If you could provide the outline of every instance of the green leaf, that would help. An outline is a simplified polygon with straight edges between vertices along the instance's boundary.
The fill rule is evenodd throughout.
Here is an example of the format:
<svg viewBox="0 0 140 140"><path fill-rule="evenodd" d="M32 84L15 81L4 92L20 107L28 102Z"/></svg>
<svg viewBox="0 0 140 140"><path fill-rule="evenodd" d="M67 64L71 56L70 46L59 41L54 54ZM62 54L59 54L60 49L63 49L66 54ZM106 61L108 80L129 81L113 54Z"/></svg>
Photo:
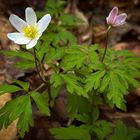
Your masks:
<svg viewBox="0 0 140 140"><path fill-rule="evenodd" d="M79 105L80 105L78 101L79 101L79 97L78 99L79 96L77 95L68 94L68 101L67 110L69 114L69 118L72 119L74 119L78 113L79 109Z"/></svg>
<svg viewBox="0 0 140 140"><path fill-rule="evenodd" d="M72 47L68 49L67 48L66 54L60 64L60 66L64 67L64 69L68 70L73 68L76 67L78 69L86 62L87 58L86 54L85 52L81 50L79 46L75 46L77 47Z"/></svg>
<svg viewBox="0 0 140 140"><path fill-rule="evenodd" d="M57 49L53 48L49 48L49 49L46 55L45 62L49 63L50 62L55 61L53 60L58 60L62 58L64 54L65 50L65 48L63 47L61 48L55 48Z"/></svg>
<svg viewBox="0 0 140 140"><path fill-rule="evenodd" d="M15 67L22 69L31 69L35 68L35 63L32 61L24 61L26 60L18 62L15 64Z"/></svg>
<svg viewBox="0 0 140 140"><path fill-rule="evenodd" d="M32 54L28 52L18 51L6 50L2 51L4 50L1 50L0 53L7 55L9 57L19 57L27 60L34 61L34 58Z"/></svg>
<svg viewBox="0 0 140 140"><path fill-rule="evenodd" d="M118 121L115 126L115 132L110 136L109 140L123 140L125 139L130 140L134 140L138 135L139 137L140 133L139 130L137 130L134 128L129 127L124 124L123 122L119 121Z"/></svg>
<svg viewBox="0 0 140 140"><path fill-rule="evenodd" d="M132 53L127 51L121 51L117 52L112 49L108 49L107 55L104 62L105 63L104 68L107 72L103 78L99 89L100 92L104 92L108 103L113 107L115 105L119 108L125 111L126 111L124 96L125 95L129 93L129 90L133 90L138 87L140 87L140 84L137 79L140 77L140 59Z"/></svg>
<svg viewBox="0 0 140 140"><path fill-rule="evenodd" d="M1 95L7 92L9 93L13 93L17 91L24 90L19 87L14 85L10 85L4 84L6 85L0 85L0 95Z"/></svg>
<svg viewBox="0 0 140 140"><path fill-rule="evenodd" d="M76 93L78 95L82 95L84 97L88 98L88 95L85 91L83 87L79 81L78 83L78 78L75 78L77 77L71 74L66 74L68 75L61 74L61 76L64 80L66 82L67 90L71 93Z"/></svg>
<svg viewBox="0 0 140 140"><path fill-rule="evenodd" d="M37 44L36 48L37 48L36 54L37 53L37 57L38 57L38 59L41 61L46 58L44 58L47 55L47 52L48 52L49 48L48 44L45 44L48 43L48 41L47 42L45 37L45 41L43 43L41 42L42 40L40 42L38 42L38 44ZM47 38L48 39L48 38ZM45 41L46 41L46 42Z"/></svg>
<svg viewBox="0 0 140 140"><path fill-rule="evenodd" d="M89 66L89 70L90 69L93 71L100 71L104 69L105 69L105 68L104 64L103 64L99 62L94 60L96 62L94 63L89 63L88 68Z"/></svg>
<svg viewBox="0 0 140 140"><path fill-rule="evenodd" d="M50 111L48 106L48 102L45 100L44 99L38 92L33 91L29 93L31 94L31 96L35 102L40 111L43 115L50 116Z"/></svg>
<svg viewBox="0 0 140 140"><path fill-rule="evenodd" d="M82 122L86 124L91 124L92 120L91 122L90 114L84 113L80 113L82 114L78 114L76 117L77 120Z"/></svg>
<svg viewBox="0 0 140 140"><path fill-rule="evenodd" d="M99 140L103 140L107 137L106 136L112 132L112 124L109 122L102 120L100 120L96 122L92 129L95 134L97 135L98 139Z"/></svg>
<svg viewBox="0 0 140 140"><path fill-rule="evenodd" d="M52 83L55 88L61 85L62 83L62 79L60 75L56 73L54 73L51 77L50 82L51 80L51 85Z"/></svg>
<svg viewBox="0 0 140 140"><path fill-rule="evenodd" d="M17 98L6 103L5 106L0 109L0 130L2 127L7 128L8 126L8 125L18 118L22 112L24 108L24 102L26 98L26 96L21 96Z"/></svg>
<svg viewBox="0 0 140 140"><path fill-rule="evenodd" d="M48 0L46 4L46 8L45 8L48 14L49 12L52 16L55 15L55 16L63 12L64 11L64 7L66 3L66 1L62 0L55 0L57 1L52 0Z"/></svg>
<svg viewBox="0 0 140 140"><path fill-rule="evenodd" d="M4 127L5 128L7 128L12 122L18 118L19 118L18 121L17 127L20 135L22 137L24 136L25 132L29 130L29 125L33 126L32 112L30 97L29 95L26 95L18 97L17 98L10 101L5 104L5 106L0 109L0 129Z"/></svg>
<svg viewBox="0 0 140 140"><path fill-rule="evenodd" d="M105 91L105 90L108 86L110 82L110 78L109 74L106 73L101 82L99 91L101 92Z"/></svg>
<svg viewBox="0 0 140 140"><path fill-rule="evenodd" d="M28 82L24 82L19 80L14 80L14 82L20 86L25 90L28 91L29 87L30 86Z"/></svg>
<svg viewBox="0 0 140 140"><path fill-rule="evenodd" d="M71 120L75 119L78 114L80 114L84 113L89 114L89 113L91 110L91 108L90 103L88 99L81 96L79 96L75 94L68 94L68 103L67 108L69 115L69 117Z"/></svg>
<svg viewBox="0 0 140 140"><path fill-rule="evenodd" d="M70 32L68 31L64 31L64 30L60 32L59 31L59 36L60 40L64 42L64 43L68 43L70 45L76 44L77 41L75 36Z"/></svg>
<svg viewBox="0 0 140 140"><path fill-rule="evenodd" d="M101 71L98 71L94 73L91 75L89 75L85 81L86 83L85 88L87 92L93 90L91 89L95 89L95 90L99 88L101 83L101 81L106 72L105 70Z"/></svg>
<svg viewBox="0 0 140 140"><path fill-rule="evenodd" d="M56 88L55 89L52 85L51 88L51 100L50 105L53 109L54 106L56 97L58 96L61 91L61 86L60 86ZM48 93L45 94L47 94L47 98L49 98L48 95Z"/></svg>
<svg viewBox="0 0 140 140"><path fill-rule="evenodd" d="M23 138L25 134L25 132L28 132L29 131L29 127L34 125L34 123L32 113L32 109L31 104L30 97L31 96L27 95L26 94L27 98L24 104L24 108L22 113L20 115L17 125L18 130L21 137Z"/></svg>
<svg viewBox="0 0 140 140"><path fill-rule="evenodd" d="M109 86L107 92L107 97L111 102L112 100L113 105L114 103L118 108L122 108L124 102L125 102L123 98L123 94L124 96L127 92L127 89L126 88L120 80L120 79L117 74L112 71L111 70L109 74L110 78L110 81Z"/></svg>
<svg viewBox="0 0 140 140"><path fill-rule="evenodd" d="M81 20L77 17L69 14L64 13L64 15L63 13L60 17L61 22L62 20L62 25L69 26L75 26L79 23L83 21Z"/></svg>
<svg viewBox="0 0 140 140"><path fill-rule="evenodd" d="M83 127L70 126L66 128L65 127L55 128L50 129L51 133L55 136L56 139L65 140L71 139L82 140L91 140L91 137L88 131L88 130Z"/></svg>
<svg viewBox="0 0 140 140"><path fill-rule="evenodd" d="M97 107L93 107L92 114L92 121L94 121L95 122L99 117L99 113L100 115L99 109Z"/></svg>
<svg viewBox="0 0 140 140"><path fill-rule="evenodd" d="M90 63L95 63L93 64L97 63L96 64L99 63L100 63L99 56L96 51L97 51L98 47L98 46L99 45L95 44L90 46L88 52L89 50L88 54L89 52L89 57Z"/></svg>

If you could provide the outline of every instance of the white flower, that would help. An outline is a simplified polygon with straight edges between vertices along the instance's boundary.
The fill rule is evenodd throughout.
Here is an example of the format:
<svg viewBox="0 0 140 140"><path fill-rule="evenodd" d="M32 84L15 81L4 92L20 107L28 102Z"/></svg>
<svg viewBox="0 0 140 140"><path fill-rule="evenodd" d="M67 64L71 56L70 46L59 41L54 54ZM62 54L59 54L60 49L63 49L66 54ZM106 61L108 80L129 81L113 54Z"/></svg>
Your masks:
<svg viewBox="0 0 140 140"><path fill-rule="evenodd" d="M51 18L50 14L47 14L44 16L37 22L37 18L35 12L32 8L28 7L25 11L26 22L14 14L10 15L9 21L10 19L11 24L15 27L18 32L10 33L7 34L7 37L11 40L15 42L17 44L21 45L26 44L26 48L28 49L32 48L36 45L38 40L42 34L48 26L51 20Z"/></svg>

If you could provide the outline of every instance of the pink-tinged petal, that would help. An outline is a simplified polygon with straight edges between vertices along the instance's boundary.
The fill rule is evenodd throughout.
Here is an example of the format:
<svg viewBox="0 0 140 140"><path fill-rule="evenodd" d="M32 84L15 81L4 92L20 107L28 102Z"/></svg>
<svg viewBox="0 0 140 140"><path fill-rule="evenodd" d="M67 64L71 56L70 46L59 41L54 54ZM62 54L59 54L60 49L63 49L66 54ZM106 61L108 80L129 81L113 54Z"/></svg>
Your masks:
<svg viewBox="0 0 140 140"><path fill-rule="evenodd" d="M110 25L114 24L115 18L117 17L118 11L118 7L114 7L109 14L109 15L106 19L108 24L112 24Z"/></svg>
<svg viewBox="0 0 140 140"><path fill-rule="evenodd" d="M115 26L119 26L124 24L127 17L127 14L123 13L123 14L118 15L115 20L114 22L114 26L113 24L114 28Z"/></svg>

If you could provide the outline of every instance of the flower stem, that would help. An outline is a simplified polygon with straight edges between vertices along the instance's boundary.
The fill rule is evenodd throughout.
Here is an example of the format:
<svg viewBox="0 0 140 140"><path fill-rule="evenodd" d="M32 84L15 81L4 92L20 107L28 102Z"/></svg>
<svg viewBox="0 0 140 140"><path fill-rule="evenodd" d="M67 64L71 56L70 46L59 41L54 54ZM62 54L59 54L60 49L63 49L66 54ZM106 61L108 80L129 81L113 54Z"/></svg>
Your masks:
<svg viewBox="0 0 140 140"><path fill-rule="evenodd" d="M109 32L111 28L111 26L109 26L106 33L106 44L103 56L101 60L102 64L103 62L104 61L107 50L108 46L108 38Z"/></svg>
<svg viewBox="0 0 140 140"><path fill-rule="evenodd" d="M33 48L34 54L34 58L37 72L39 76L39 77L42 81L42 82L46 84L46 82L42 76L40 74L40 69L39 71L37 60L39 59L37 57L35 48Z"/></svg>
<svg viewBox="0 0 140 140"><path fill-rule="evenodd" d="M44 81L45 79L43 72L44 66L43 68L43 63L44 62L40 61L36 56L37 60L40 70L41 75L40 73L41 77L43 77ZM36 47L35 49L34 47L36 53L37 50Z"/></svg>
<svg viewBox="0 0 140 140"><path fill-rule="evenodd" d="M41 66L43 64L40 64L40 62L37 57L36 53L36 49L34 48L33 47L34 55L35 63L38 75L39 75L39 77L46 86L47 86L48 90L49 102L49 106L52 98L51 97L51 86L49 81L50 80L46 81L44 76L43 78L43 66ZM39 62L39 66L38 68L38 64ZM41 70L41 75L40 73ZM39 69L40 66L40 70ZM36 90L38 90L37 88ZM40 87L39 86L39 88L40 88Z"/></svg>

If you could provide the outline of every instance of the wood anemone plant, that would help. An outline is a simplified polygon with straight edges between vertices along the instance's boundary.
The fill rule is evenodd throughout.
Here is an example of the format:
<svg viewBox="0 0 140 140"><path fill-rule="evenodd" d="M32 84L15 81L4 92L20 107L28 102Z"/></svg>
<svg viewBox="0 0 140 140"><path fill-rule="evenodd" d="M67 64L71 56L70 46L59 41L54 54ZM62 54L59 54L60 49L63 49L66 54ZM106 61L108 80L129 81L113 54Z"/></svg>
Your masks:
<svg viewBox="0 0 140 140"><path fill-rule="evenodd" d="M57 139L63 139L67 140L71 139L84 140L98 139L96 140L122 140L127 139L132 140L140 135L140 132L134 128L128 127L120 121L114 123L101 119L100 114L100 105L106 105L111 108L115 107L120 109L123 111L127 111L124 96L136 88L140 86L139 81L136 79L140 78L140 59L131 52L127 51L115 51L109 47L107 50L109 32L111 28L125 24L126 14L118 15L118 7L113 8L106 20L109 27L107 29L107 42L105 48L101 48L96 44L88 46L77 44L76 38L70 29L75 29L82 21L78 18L70 14L64 12L64 7L67 3L63 0L48 0L45 11L36 13L40 19L44 13L51 13L46 15L37 23L35 13L32 8L26 8L26 22L14 15L10 16L10 20L12 24L20 33L8 33L8 38L18 44L24 44L20 50L12 51L14 50L0 51L0 53L7 55L9 57L15 57L20 58L20 62L16 63L15 66L20 69L29 70L36 70L36 72L39 76L40 80L40 85L36 88L28 81L14 80L13 84L5 84L0 86L0 96L6 92L11 93L18 92L19 94L16 98L6 103L4 107L0 109L0 128L6 127L17 119L17 126L20 137L24 137L25 133L29 131L30 126L34 127L34 120L32 106L32 100L36 104L42 116L50 117L54 112L55 101L64 88L66 91L67 102L66 106L68 115L66 122L60 122L61 127L57 128L51 128L50 131L53 136ZM45 64L52 70L52 75L46 75ZM19 93L24 91L24 96ZM50 25L49 24L51 20L52 16L52 21ZM48 27L47 31L44 30Z"/></svg>

